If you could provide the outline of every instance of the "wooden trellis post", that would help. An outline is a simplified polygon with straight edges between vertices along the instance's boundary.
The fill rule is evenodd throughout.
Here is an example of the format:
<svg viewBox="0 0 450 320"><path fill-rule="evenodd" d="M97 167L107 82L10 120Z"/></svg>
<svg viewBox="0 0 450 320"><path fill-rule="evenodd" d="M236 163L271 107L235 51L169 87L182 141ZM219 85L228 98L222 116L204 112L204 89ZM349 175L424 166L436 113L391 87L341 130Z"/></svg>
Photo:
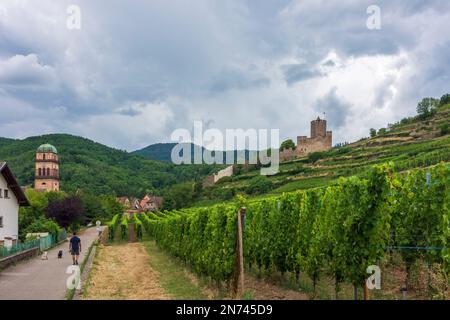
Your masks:
<svg viewBox="0 0 450 320"><path fill-rule="evenodd" d="M244 219L246 208L240 208L237 214L237 233L236 256L236 263L234 283L233 285L234 293L239 297L243 296L244 290L244 270L243 247L243 237L244 223Z"/></svg>

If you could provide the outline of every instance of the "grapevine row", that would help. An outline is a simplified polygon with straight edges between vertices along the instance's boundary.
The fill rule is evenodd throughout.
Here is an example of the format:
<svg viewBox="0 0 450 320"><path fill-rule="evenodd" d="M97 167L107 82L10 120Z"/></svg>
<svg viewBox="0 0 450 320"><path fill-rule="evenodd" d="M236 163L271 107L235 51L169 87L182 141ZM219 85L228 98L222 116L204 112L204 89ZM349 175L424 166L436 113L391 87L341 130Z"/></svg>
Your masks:
<svg viewBox="0 0 450 320"><path fill-rule="evenodd" d="M342 178L336 183L326 188L305 190L249 201L245 204L247 208L244 224L244 253L245 263L262 269L299 274L304 272L316 283L321 276L329 275L335 278L337 291L341 282L351 282L355 287L363 285L367 276L366 269L369 265L377 264L386 257L390 247L406 248L420 246L435 247L424 254L429 263L441 262L450 274L450 198L450 169L446 163L427 170L415 170L399 177L395 174L392 164L373 166L367 178L354 177ZM236 213L241 204L237 205L220 205L159 214L150 213L140 217L146 231L155 239L160 247L190 264L197 273L207 275L216 280L229 280L233 274L236 243ZM416 250L399 249L407 267L423 255Z"/></svg>

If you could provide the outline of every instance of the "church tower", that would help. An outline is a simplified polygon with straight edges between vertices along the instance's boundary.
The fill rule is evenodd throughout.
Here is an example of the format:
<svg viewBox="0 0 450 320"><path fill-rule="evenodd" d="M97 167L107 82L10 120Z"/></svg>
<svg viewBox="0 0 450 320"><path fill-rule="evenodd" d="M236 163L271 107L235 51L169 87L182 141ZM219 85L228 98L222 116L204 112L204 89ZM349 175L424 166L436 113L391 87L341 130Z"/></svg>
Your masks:
<svg viewBox="0 0 450 320"><path fill-rule="evenodd" d="M35 189L41 191L59 191L60 187L59 168L59 157L56 148L52 145L48 144L44 144L39 146L36 153L35 164Z"/></svg>

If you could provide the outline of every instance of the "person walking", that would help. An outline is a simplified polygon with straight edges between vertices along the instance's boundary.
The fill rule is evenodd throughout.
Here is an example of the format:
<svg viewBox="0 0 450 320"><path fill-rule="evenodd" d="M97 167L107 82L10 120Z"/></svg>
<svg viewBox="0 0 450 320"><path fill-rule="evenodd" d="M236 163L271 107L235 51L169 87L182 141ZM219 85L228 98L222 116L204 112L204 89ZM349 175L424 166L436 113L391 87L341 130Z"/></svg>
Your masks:
<svg viewBox="0 0 450 320"><path fill-rule="evenodd" d="M81 240L76 234L76 232L73 232L73 235L70 240L69 245L69 250L72 256L73 264L74 265L78 265L78 261L79 255L81 251Z"/></svg>

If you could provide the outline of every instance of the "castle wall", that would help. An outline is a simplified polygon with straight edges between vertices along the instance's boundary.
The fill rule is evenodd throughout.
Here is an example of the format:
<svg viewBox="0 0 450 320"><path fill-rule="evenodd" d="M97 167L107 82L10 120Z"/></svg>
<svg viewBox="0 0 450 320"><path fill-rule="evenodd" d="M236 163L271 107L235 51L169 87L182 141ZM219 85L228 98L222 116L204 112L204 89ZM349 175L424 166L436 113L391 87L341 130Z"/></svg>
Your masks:
<svg viewBox="0 0 450 320"><path fill-rule="evenodd" d="M280 162L290 161L293 160L298 157L297 150L295 149L284 149L286 150L281 151L279 155Z"/></svg>
<svg viewBox="0 0 450 320"><path fill-rule="evenodd" d="M218 181L219 180L224 177L231 176L233 175L233 165L227 167L226 168L221 170L214 175L214 183Z"/></svg>
<svg viewBox="0 0 450 320"><path fill-rule="evenodd" d="M332 135L330 134L325 135L327 136L318 136L314 138L308 138L300 144L299 145L298 144L296 149L297 155L306 155L313 152L324 151L330 149L332 146Z"/></svg>
<svg viewBox="0 0 450 320"><path fill-rule="evenodd" d="M226 167L227 168L221 170L215 174L207 176L203 181L203 187L208 187L212 186L219 180L224 177L232 176L234 171L234 165L233 165Z"/></svg>
<svg viewBox="0 0 450 320"><path fill-rule="evenodd" d="M203 180L203 184L202 184L204 188L208 187L213 186L215 182L214 179L214 175L210 175L208 176Z"/></svg>
<svg viewBox="0 0 450 320"><path fill-rule="evenodd" d="M314 138L309 138L302 136L297 137L297 147L294 149L286 149L280 152L280 161L290 161L295 159L301 157L307 156L309 153L321 151L326 151L332 147L332 142L333 136L331 131L325 131L325 135L319 135Z"/></svg>

